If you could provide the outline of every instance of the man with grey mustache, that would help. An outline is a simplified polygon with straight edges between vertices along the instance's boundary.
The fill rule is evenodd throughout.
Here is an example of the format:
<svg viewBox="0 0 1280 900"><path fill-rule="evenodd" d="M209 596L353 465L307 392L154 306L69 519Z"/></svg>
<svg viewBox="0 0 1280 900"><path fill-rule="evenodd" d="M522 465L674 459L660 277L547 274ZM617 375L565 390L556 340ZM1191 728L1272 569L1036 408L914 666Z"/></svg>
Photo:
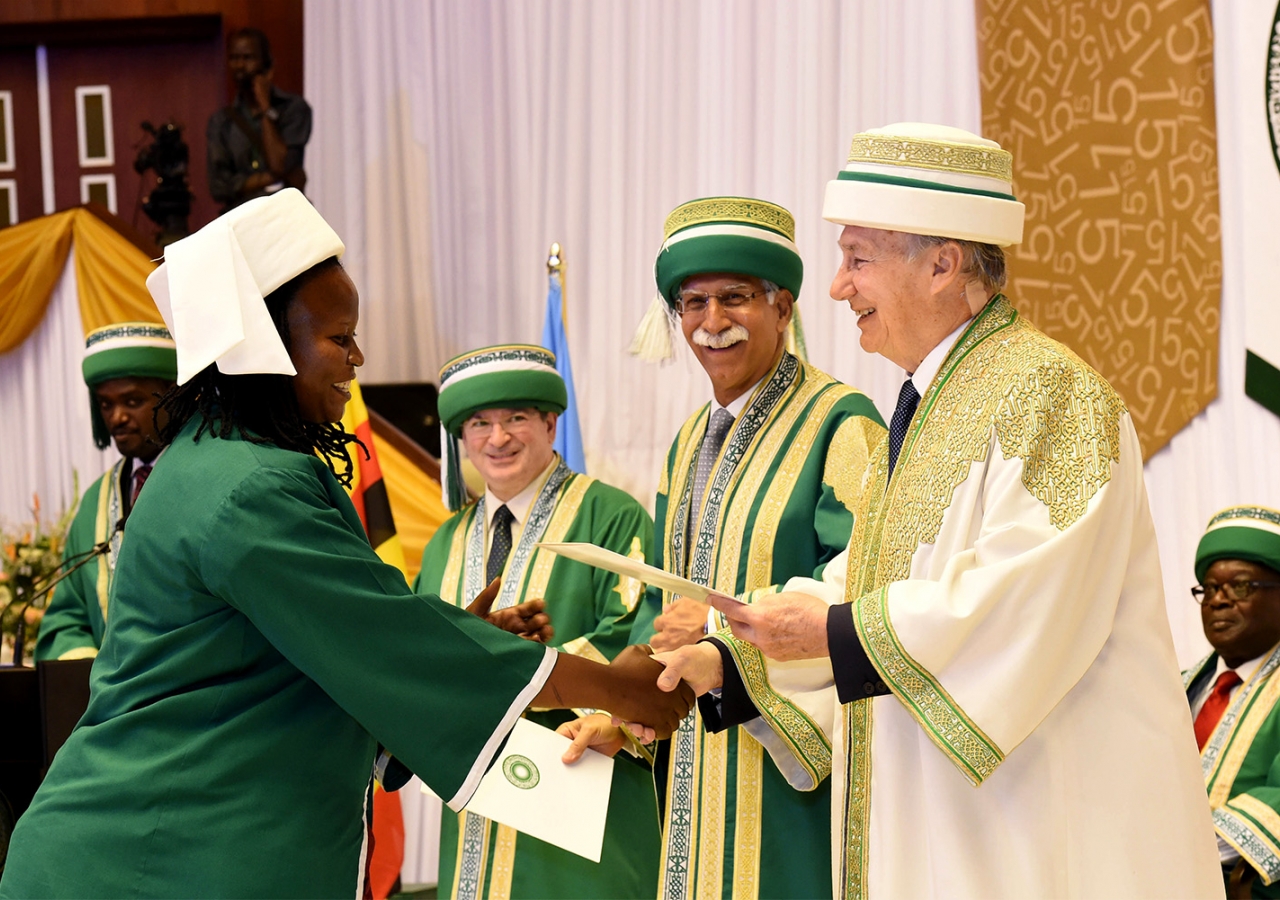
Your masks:
<svg viewBox="0 0 1280 900"><path fill-rule="evenodd" d="M660 478L655 510L654 564L749 603L776 591L792 576L820 577L826 563L847 547L867 457L887 433L871 400L787 352L788 331L803 275L791 214L773 203L742 197L712 197L681 204L667 218L655 272L658 289L711 383L712 400L686 421L673 442ZM696 710L662 749L656 765L660 784L665 780L660 897L831 897L829 783L814 775L804 791L793 788L758 741L740 727L710 735ZM667 651L693 642L726 624L708 605L649 588L630 639Z"/></svg>

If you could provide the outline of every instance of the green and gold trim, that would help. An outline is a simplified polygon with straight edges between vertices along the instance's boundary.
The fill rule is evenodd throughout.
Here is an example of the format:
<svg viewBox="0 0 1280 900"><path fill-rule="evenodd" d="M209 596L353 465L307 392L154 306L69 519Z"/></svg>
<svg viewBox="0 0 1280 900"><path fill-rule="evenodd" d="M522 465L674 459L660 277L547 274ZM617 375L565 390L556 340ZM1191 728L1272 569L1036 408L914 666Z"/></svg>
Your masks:
<svg viewBox="0 0 1280 900"><path fill-rule="evenodd" d="M109 470L102 480L98 495L98 503L95 519L95 543L108 542L108 551L98 555L95 585L95 590L104 624L108 621L108 613L110 590L115 568L123 537L123 531L115 526L123 518L125 507L124 495L127 488L123 483L127 459L119 459Z"/></svg>
<svg viewBox="0 0 1280 900"><path fill-rule="evenodd" d="M760 892L760 863L763 793L764 751L763 746L742 728L736 731L737 743L736 774L736 800L737 812L735 819L733 872L731 896L732 900L757 900Z"/></svg>
<svg viewBox="0 0 1280 900"><path fill-rule="evenodd" d="M873 701L861 700L843 706L845 721L845 758L848 764L841 800L841 830L837 833L843 836L843 853L836 856L839 861L839 876L832 888L841 900L863 900L867 895L868 841L871 813L871 759L873 724Z"/></svg>
<svg viewBox="0 0 1280 900"><path fill-rule="evenodd" d="M670 213L664 223L664 241L683 229L697 225L734 223L769 229L793 242L795 238L795 225L793 216L784 208L770 202L753 198L724 196L698 199L682 204Z"/></svg>
<svg viewBox="0 0 1280 900"><path fill-rule="evenodd" d="M1201 762L1211 810L1226 804L1253 742L1266 723L1280 699L1280 677L1273 676L1280 664L1280 647L1275 647L1249 680L1238 689L1202 751Z"/></svg>
<svg viewBox="0 0 1280 900"><path fill-rule="evenodd" d="M1280 819L1272 808L1247 794L1236 796L1227 806L1213 810L1212 818L1215 831L1245 859L1259 874L1264 884L1269 886L1280 879L1280 847L1277 843L1277 838L1280 834Z"/></svg>
<svg viewBox="0 0 1280 900"><path fill-rule="evenodd" d="M469 369L479 365L490 363L513 363L520 362L546 366L554 369L556 361L553 352L537 345L517 344L505 344L482 348L458 355L448 361L440 370L439 379L443 389L446 383Z"/></svg>
<svg viewBox="0 0 1280 900"><path fill-rule="evenodd" d="M852 139L848 157L849 163L869 163L935 170L941 172L997 178L1011 184L1013 160L1010 152L1000 148L887 135L860 133Z"/></svg>
<svg viewBox="0 0 1280 900"><path fill-rule="evenodd" d="M887 611L888 585L861 598L854 605L854 619L859 638L880 675L930 737L976 787L990 776L1004 759L1004 752L965 713L938 681L903 648L893 628Z"/></svg>
<svg viewBox="0 0 1280 900"><path fill-rule="evenodd" d="M822 730L809 715L773 690L768 678L767 666L763 654L753 645L741 641L726 633L712 635L713 640L728 649L751 699L772 730L786 745L791 754L806 772L813 789L831 774L832 763L831 744Z"/></svg>
<svg viewBox="0 0 1280 900"><path fill-rule="evenodd" d="M1017 199L1010 193L980 189L932 181L877 173L843 170L837 174L837 181L848 181L890 185L985 197L1001 200L1012 200Z"/></svg>
<svg viewBox="0 0 1280 900"><path fill-rule="evenodd" d="M1024 321L1003 296L995 296L962 334L927 391L912 421L891 481L888 477L886 446L880 445L870 454L870 475L851 545L863 550L849 559L849 596L855 599L854 620L860 639L881 676L929 736L974 784L981 784L1004 760L1004 752L958 705L935 676L908 654L894 630L888 606L889 585L908 578L918 547L935 542L956 488L968 478L974 463L986 461L994 436L1006 458L1022 458L1022 486L1046 506L1051 524L1063 531L1085 513L1091 500L1110 479L1112 466L1119 458L1120 421L1125 406L1105 380Z"/></svg>
<svg viewBox="0 0 1280 900"><path fill-rule="evenodd" d="M771 550L777 538L782 517L792 498L794 486L807 461L818 432L837 403L842 399L856 392L824 377L807 377L797 397L787 407L802 406L795 417L775 428L768 441L762 444L761 451L767 459L777 459L784 439L789 442L789 447L764 490L750 533L746 584L770 584L774 579L774 562ZM728 522L730 530L745 525L745 519ZM756 485L752 493L759 497L761 486ZM765 467L755 467L763 475ZM845 424L858 421L850 418ZM794 438L787 438L794 431Z"/></svg>

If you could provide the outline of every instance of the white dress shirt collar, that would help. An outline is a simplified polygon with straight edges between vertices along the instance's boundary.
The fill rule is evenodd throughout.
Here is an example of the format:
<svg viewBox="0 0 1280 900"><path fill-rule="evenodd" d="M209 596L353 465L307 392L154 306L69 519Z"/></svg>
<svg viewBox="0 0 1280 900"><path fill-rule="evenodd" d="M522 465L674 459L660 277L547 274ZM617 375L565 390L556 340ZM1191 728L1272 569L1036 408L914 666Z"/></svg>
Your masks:
<svg viewBox="0 0 1280 900"><path fill-rule="evenodd" d="M755 383L735 399L726 405L720 404L715 398L713 393L711 404L711 413L718 409L726 409L736 421L743 411L759 386L768 376L766 376Z"/></svg>
<svg viewBox="0 0 1280 900"><path fill-rule="evenodd" d="M1241 680L1242 684L1247 683L1263 661L1269 654L1269 652L1236 666L1234 670ZM1210 689L1219 676L1230 668L1219 654L1217 661L1216 671L1209 683Z"/></svg>
<svg viewBox="0 0 1280 900"><path fill-rule="evenodd" d="M511 499L504 501L499 499L486 487L485 499L486 529L492 526L493 517L499 507L505 505L513 516L513 525L524 526L531 507L561 459L557 452L545 469L536 477L519 493Z"/></svg>
<svg viewBox="0 0 1280 900"><path fill-rule="evenodd" d="M926 356L914 373L909 373L909 377L919 396L923 398L931 383L938 372L947 355L960 336L972 321L971 317L964 322L935 346Z"/></svg>

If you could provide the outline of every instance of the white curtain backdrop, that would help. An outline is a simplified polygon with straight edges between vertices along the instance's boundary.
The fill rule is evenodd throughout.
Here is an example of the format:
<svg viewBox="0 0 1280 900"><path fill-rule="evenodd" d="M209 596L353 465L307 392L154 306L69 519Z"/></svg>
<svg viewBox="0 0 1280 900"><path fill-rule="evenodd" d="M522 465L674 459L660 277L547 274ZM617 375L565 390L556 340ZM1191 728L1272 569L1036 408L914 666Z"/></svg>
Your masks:
<svg viewBox="0 0 1280 900"><path fill-rule="evenodd" d="M7 428L0 486L0 522L13 527L32 519L33 493L39 496L42 519L48 522L77 501L73 488L73 471L78 473L81 492L119 457L113 447L101 452L93 444L88 393L81 374L84 340L76 289L74 244L43 321L21 347L0 356L0 420Z"/></svg>
<svg viewBox="0 0 1280 900"><path fill-rule="evenodd" d="M538 340L544 305L544 260L551 241L565 245L569 331L589 470L650 503L663 453L680 422L709 396L705 378L683 346L674 364L658 369L630 358L625 348L653 293L652 266L666 212L683 200L723 192L774 199L794 212L807 276L800 303L812 362L868 393L888 416L903 373L860 350L851 314L826 296L835 265L837 228L820 220L822 190L844 160L849 138L860 128L917 118L978 130L981 121L972 0L696 0L472 0L468 3L379 0L358 3L311 0L306 7L306 85L317 123L308 158L312 198L349 243L348 265L364 295L365 381L432 379L450 355L487 343ZM1247 195L1237 151L1245 132L1262 126L1254 103L1264 49L1243 10L1266 0L1215 4L1224 269L1220 398L1146 466L1175 639L1184 666L1206 650L1196 610L1187 594L1195 545L1209 515L1227 505L1249 501L1280 507L1280 420L1244 396L1240 236L1248 226Z"/></svg>
<svg viewBox="0 0 1280 900"><path fill-rule="evenodd" d="M850 137L860 129L911 118L979 129L979 101L972 0L433 0L308 0L305 10L306 85L316 124L307 159L310 196L347 242L347 265L362 292L366 382L435 380L441 362L458 352L488 343L538 340L545 306L545 254L552 240L565 245L569 331L590 472L651 502L662 455L680 422L710 394L705 378L687 350L663 369L640 364L625 354L632 333L653 294L652 263L666 213L685 199L719 193L755 194L792 210L807 274L800 301L812 362L867 392L887 416L903 373L858 348L852 316L826 296L836 261L837 229L819 218L823 187L843 163ZM1187 595L1195 544L1208 517L1223 506L1250 501L1280 508L1280 420L1243 396L1242 234L1249 228L1248 190L1241 154L1261 125L1259 91L1266 40L1254 33L1250 10L1268 0L1220 0L1214 7L1224 277L1220 398L1146 465L1175 641L1184 666L1205 651L1196 609ZM28 342L0 359L0 418L9 429L0 488L0 522L28 519L33 490L47 510L72 502L72 468L86 487L115 457L93 448L80 365L82 339L71 260L44 322ZM434 878L435 859L422 857L406 866L406 881ZM405 791L410 831L423 827L417 791Z"/></svg>

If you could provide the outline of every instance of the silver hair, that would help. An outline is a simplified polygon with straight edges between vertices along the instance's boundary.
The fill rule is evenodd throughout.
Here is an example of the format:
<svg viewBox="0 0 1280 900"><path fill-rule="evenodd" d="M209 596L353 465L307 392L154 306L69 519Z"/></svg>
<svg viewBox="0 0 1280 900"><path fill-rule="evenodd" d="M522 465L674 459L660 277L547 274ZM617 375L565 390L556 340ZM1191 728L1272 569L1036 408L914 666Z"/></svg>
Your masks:
<svg viewBox="0 0 1280 900"><path fill-rule="evenodd" d="M765 279L761 279L762 286L766 292L766 302L771 306L775 304L776 299L776 295L780 288L776 283Z"/></svg>
<svg viewBox="0 0 1280 900"><path fill-rule="evenodd" d="M942 245L949 242L954 243L960 248L962 255L961 273L979 279L985 288L994 292L1003 290L1008 281L1007 262L1003 248L995 245L951 238L904 233L906 240L906 256L908 260L914 260L929 247Z"/></svg>

